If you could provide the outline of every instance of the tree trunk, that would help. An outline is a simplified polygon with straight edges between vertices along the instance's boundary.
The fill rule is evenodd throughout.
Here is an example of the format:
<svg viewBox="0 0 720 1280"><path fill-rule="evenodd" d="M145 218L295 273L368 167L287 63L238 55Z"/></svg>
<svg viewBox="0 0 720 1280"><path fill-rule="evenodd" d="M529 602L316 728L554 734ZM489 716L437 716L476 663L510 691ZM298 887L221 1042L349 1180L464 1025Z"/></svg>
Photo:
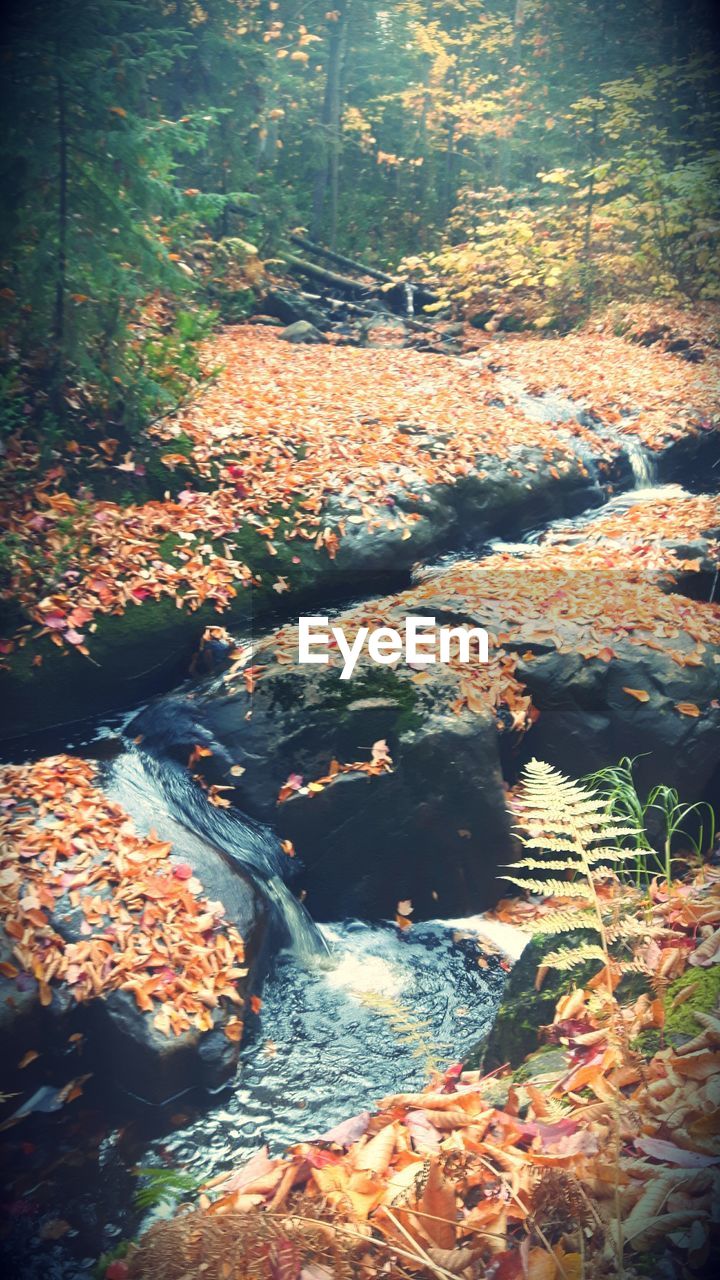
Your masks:
<svg viewBox="0 0 720 1280"><path fill-rule="evenodd" d="M346 0L336 20L332 21L329 40L327 73L321 123L320 162L315 176L311 225L311 238L315 240L322 239L326 220L326 206L329 200L328 238L332 249L336 245L339 190L339 170L340 154L343 59L351 0Z"/></svg>
<svg viewBox="0 0 720 1280"><path fill-rule="evenodd" d="M522 33L526 15L525 0L516 0L513 21L513 38L510 53L511 69L506 88L511 88L516 79L512 69L520 64ZM509 187L512 156L512 141L509 136L499 141L497 157L496 180L498 186Z"/></svg>
<svg viewBox="0 0 720 1280"><path fill-rule="evenodd" d="M290 271L294 274L300 274L325 285L351 294L351 296L362 297L372 293L374 286L369 286L355 279L333 272L302 259L293 254L285 254L284 259Z"/></svg>
<svg viewBox="0 0 720 1280"><path fill-rule="evenodd" d="M56 386L62 375L63 353L65 338L65 316L67 261L68 185L68 153L67 112L64 79L59 71L56 77L58 143L59 166L58 177L57 225L58 247L57 253L54 322L54 379Z"/></svg>
<svg viewBox="0 0 720 1280"><path fill-rule="evenodd" d="M596 107L593 112L589 145L590 155L590 167L583 234L582 266L584 303L587 313L591 311L593 303L594 287L592 264L593 238L593 221L596 197L595 182L595 169L599 156L600 132L599 112ZM603 65L607 33L607 0L602 5L597 53L599 65Z"/></svg>
<svg viewBox="0 0 720 1280"><path fill-rule="evenodd" d="M340 266L366 274L379 281L389 283L394 281L396 277L382 271L317 244L296 233L290 233L288 237L291 242L299 247L316 256L322 257Z"/></svg>

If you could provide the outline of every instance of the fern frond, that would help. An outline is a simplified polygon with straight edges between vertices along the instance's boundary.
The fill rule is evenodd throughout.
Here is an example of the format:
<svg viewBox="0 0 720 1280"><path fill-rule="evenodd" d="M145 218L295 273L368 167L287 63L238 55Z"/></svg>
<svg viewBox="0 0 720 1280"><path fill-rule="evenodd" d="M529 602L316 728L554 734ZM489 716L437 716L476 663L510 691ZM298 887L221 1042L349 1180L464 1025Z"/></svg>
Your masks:
<svg viewBox="0 0 720 1280"><path fill-rule="evenodd" d="M571 897L591 901L591 895L586 884L568 881L563 881L554 879L542 880L536 880L524 877L518 877L504 874L501 878L516 884L530 892L545 896Z"/></svg>
<svg viewBox="0 0 720 1280"><path fill-rule="evenodd" d="M635 859L639 856L642 856L639 850L619 848L615 846L605 845L586 850L586 861L592 865L600 861L620 862Z"/></svg>
<svg viewBox="0 0 720 1280"><path fill-rule="evenodd" d="M594 910L583 909L579 910L568 909L564 911L559 910L540 917L535 921L531 922L530 927L532 932L551 936L583 929L591 929L599 933L597 918Z"/></svg>
<svg viewBox="0 0 720 1280"><path fill-rule="evenodd" d="M566 852L577 855L577 846L576 842L548 836L523 838L521 835L520 840L525 848L545 849L555 852Z"/></svg>
<svg viewBox="0 0 720 1280"><path fill-rule="evenodd" d="M543 957L543 964L559 971L567 972L587 961L598 960L602 963L606 963L606 956L601 946L590 943L583 943L572 947L561 948Z"/></svg>
<svg viewBox="0 0 720 1280"><path fill-rule="evenodd" d="M644 961L637 959L627 960L615 961L622 973L633 973L652 978L652 973L648 966Z"/></svg>
<svg viewBox="0 0 720 1280"><path fill-rule="evenodd" d="M573 864L567 860L559 860L539 859L530 857L518 860L509 865L517 869L523 868L547 870L564 870L573 869L580 872L582 865L579 861Z"/></svg>
<svg viewBox="0 0 720 1280"><path fill-rule="evenodd" d="M607 925L606 930L609 941L613 942L621 940L643 937L656 938L664 935L668 936L672 932L633 915L627 915Z"/></svg>
<svg viewBox="0 0 720 1280"><path fill-rule="evenodd" d="M638 827L615 825L616 821L613 817L606 815L606 819L603 825L603 830L602 835L604 839L608 836L617 837L627 837L631 836L636 838L642 833ZM629 853L635 853L635 850L630 850Z"/></svg>
<svg viewBox="0 0 720 1280"><path fill-rule="evenodd" d="M571 1114L572 1107L561 1099L552 1095L544 1096L548 1111L548 1119L552 1122L556 1122L566 1117Z"/></svg>

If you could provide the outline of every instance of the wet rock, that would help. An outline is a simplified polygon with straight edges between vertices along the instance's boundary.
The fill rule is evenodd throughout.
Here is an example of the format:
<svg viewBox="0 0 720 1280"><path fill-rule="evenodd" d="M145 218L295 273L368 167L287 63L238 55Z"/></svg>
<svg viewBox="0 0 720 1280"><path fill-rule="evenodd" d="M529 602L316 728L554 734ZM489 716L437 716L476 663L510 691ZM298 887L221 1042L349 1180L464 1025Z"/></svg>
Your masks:
<svg viewBox="0 0 720 1280"><path fill-rule="evenodd" d="M300 320L286 327L279 335L281 339L293 344L320 344L328 341L316 326L306 320Z"/></svg>
<svg viewBox="0 0 720 1280"><path fill-rule="evenodd" d="M194 1087L216 1089L232 1076L237 1064L240 1043L225 1036L223 1028L229 1016L242 1016L244 1003L260 983L266 956L267 913L263 898L250 877L231 864L211 842L176 820L162 807L157 792L146 779L136 753L115 761L108 771L104 789L110 799L119 802L132 817L139 833L156 832L162 840L172 841L172 858L191 867L207 900L221 902L225 909L224 920L236 926L245 943L247 976L237 981L240 1004L225 1003L214 1012L214 1029L204 1032L194 1030L167 1036L155 1027L152 1014L141 1011L130 991L113 990L89 1002L76 1003L68 987L52 984L50 1005L41 1005L37 981L27 975L0 979L0 1023L3 1033L4 1059L3 1088L27 1086L28 1080L12 1070L28 1048L36 1048L48 1064L59 1054L70 1052L69 1034L78 1032L84 1041L82 1068L111 1081L118 1087L156 1105ZM88 927L82 908L65 895L49 913L49 927L68 943L86 942L104 935L106 923ZM10 944L3 934L0 947L12 961ZM97 885L93 892L101 896L108 891Z"/></svg>
<svg viewBox="0 0 720 1280"><path fill-rule="evenodd" d="M320 306L296 293L282 290L271 290L260 301L259 308L264 316L279 319L286 327L300 321L308 322L319 328L324 328L327 322L324 312Z"/></svg>
<svg viewBox="0 0 720 1280"><path fill-rule="evenodd" d="M589 961L571 974L550 970L537 989L538 967L553 944L553 940L539 936L528 943L512 970L490 1032L481 1042L468 1061L470 1067L480 1067L486 1073L508 1064L514 1068L519 1068L528 1055L536 1053L541 1044L541 1030L552 1022L557 1002L576 985L588 980L599 967ZM563 938L563 945L597 940L590 930L577 930Z"/></svg>
<svg viewBox="0 0 720 1280"><path fill-rule="evenodd" d="M455 713L451 708L453 682L441 676L430 688L414 683L409 668L397 673L369 670L350 681L339 681L337 672L308 667L277 665L262 676L250 700L241 683L215 684L193 696L189 706L203 732L218 745L215 754L198 762L208 780L229 782L227 761L244 770L233 795L240 808L275 826L281 837L292 842L302 865L296 885L307 890L307 906L316 918L334 919L349 914L373 918L393 917L399 899L412 899L416 918L457 914L489 905L496 893L495 876L499 860L508 853L510 834L493 717ZM393 761L393 773L348 772L315 791L304 787L280 804L277 797L291 774L302 778L304 785L327 775L331 761L368 763L373 742L386 738ZM186 758L187 742L198 735L185 718L184 740L145 740L151 750ZM132 724L132 732L143 733L153 718L152 708Z"/></svg>
<svg viewBox="0 0 720 1280"><path fill-rule="evenodd" d="M562 771L576 778L627 756L637 759L635 771L641 791L661 782L677 788L683 801L694 801L716 785L720 763L720 710L709 705L717 694L717 652L709 652L700 666L681 666L667 653L623 643L618 645L614 661L586 661L577 653L546 652L520 664L518 672L531 693L541 715L528 736L525 753L551 762ZM681 657L692 648L685 636L677 636L676 653ZM683 714L677 710L678 704L703 708L699 716ZM649 700L642 702L626 692L627 688L647 692Z"/></svg>
<svg viewBox="0 0 720 1280"><path fill-rule="evenodd" d="M657 468L659 480L674 481L684 484L695 491L716 491L720 485L720 426L702 418L695 429L686 431L657 451Z"/></svg>
<svg viewBox="0 0 720 1280"><path fill-rule="evenodd" d="M389 313L379 313L362 322L360 326L360 345L376 349L386 348L397 349L402 348L407 344L408 330L403 320L399 317Z"/></svg>

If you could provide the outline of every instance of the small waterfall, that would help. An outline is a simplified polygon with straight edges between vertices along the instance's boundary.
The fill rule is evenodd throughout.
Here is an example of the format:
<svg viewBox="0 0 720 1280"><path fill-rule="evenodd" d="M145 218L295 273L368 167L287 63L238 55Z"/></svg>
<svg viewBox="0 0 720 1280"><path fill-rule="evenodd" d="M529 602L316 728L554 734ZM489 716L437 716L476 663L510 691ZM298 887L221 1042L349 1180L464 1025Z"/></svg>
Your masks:
<svg viewBox="0 0 720 1280"><path fill-rule="evenodd" d="M173 826L181 827L204 844L204 857L216 855L248 876L268 902L287 937L291 949L300 960L307 962L329 954L329 944L301 902L296 899L282 878L282 867L286 858L272 829L235 809L221 809L210 805L203 791L191 778L186 770L172 760L160 760L144 752L130 750L112 765L110 791L127 809L140 828L159 827L159 834L173 840Z"/></svg>
<svg viewBox="0 0 720 1280"><path fill-rule="evenodd" d="M649 488L655 485L657 474L656 461L640 442L638 438L630 434L621 436L625 452L629 462L635 482L635 487L639 489Z"/></svg>
<svg viewBox="0 0 720 1280"><path fill-rule="evenodd" d="M304 905L295 897L280 876L274 875L261 883L260 887L282 920L290 942L290 948L303 963L315 962L331 955L331 949L324 934L320 931Z"/></svg>
<svg viewBox="0 0 720 1280"><path fill-rule="evenodd" d="M410 318L414 317L414 288L412 284L406 281L403 284L405 299L405 315Z"/></svg>

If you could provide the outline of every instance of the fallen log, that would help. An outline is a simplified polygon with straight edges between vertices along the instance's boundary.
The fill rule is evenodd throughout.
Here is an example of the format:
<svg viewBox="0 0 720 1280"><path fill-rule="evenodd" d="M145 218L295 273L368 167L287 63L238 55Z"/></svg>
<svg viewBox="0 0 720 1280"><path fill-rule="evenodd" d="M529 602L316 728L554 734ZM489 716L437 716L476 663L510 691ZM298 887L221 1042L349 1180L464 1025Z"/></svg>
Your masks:
<svg viewBox="0 0 720 1280"><path fill-rule="evenodd" d="M337 265L373 278L385 283L392 283L396 280L394 276L317 244L296 233L290 233L288 238L293 244L314 255L325 259Z"/></svg>
<svg viewBox="0 0 720 1280"><path fill-rule="evenodd" d="M352 278L333 272L309 262L293 254L285 254L284 259L289 270L294 274L301 274L312 280L318 280L328 286L345 291L355 297L364 297L376 291L372 287Z"/></svg>

